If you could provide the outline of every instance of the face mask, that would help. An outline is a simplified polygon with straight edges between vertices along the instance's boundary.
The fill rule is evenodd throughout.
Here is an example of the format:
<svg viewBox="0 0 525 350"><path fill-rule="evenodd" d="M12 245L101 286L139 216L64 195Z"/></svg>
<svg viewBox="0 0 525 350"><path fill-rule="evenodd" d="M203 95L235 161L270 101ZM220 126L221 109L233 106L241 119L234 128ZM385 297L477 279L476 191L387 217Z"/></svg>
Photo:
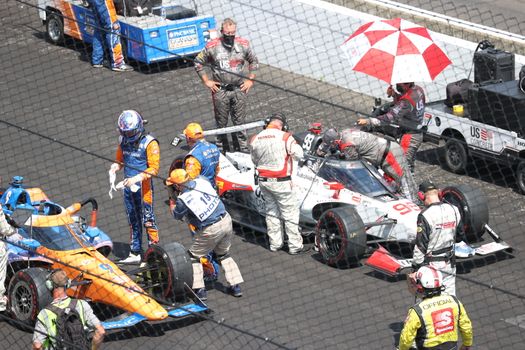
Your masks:
<svg viewBox="0 0 525 350"><path fill-rule="evenodd" d="M404 87L400 84L396 84L395 89L398 93L398 94L402 94L406 91L404 91Z"/></svg>
<svg viewBox="0 0 525 350"><path fill-rule="evenodd" d="M235 35L224 35L223 33L222 39L223 37L223 41L222 42L225 47L230 50L233 48L234 43Z"/></svg>

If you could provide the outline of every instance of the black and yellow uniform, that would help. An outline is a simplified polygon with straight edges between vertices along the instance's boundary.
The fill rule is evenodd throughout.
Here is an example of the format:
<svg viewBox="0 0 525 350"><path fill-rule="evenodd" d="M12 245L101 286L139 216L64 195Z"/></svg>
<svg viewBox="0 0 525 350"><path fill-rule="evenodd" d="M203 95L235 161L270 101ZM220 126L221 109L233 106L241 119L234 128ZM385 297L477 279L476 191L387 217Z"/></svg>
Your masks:
<svg viewBox="0 0 525 350"><path fill-rule="evenodd" d="M424 299L410 309L400 336L399 350L408 350L412 345L415 338L418 349L436 349L443 350L456 349L459 336L458 329L461 335L464 346L472 346L473 339L472 324L463 305L455 296L444 294L433 297Z"/></svg>

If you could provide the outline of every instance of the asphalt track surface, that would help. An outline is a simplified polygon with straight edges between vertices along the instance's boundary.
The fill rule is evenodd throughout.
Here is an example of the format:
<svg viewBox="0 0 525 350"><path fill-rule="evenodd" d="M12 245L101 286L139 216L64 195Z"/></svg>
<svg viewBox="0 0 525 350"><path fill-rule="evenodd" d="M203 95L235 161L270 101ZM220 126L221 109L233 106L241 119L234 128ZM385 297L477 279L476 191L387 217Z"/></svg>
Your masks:
<svg viewBox="0 0 525 350"><path fill-rule="evenodd" d="M3 165L0 169L4 187L13 175L23 175L29 184L41 186L50 198L65 205L92 196L99 201L99 226L117 242L128 242L128 230L120 194L111 201L108 197L107 170L115 150L117 139L115 120L123 109L138 109L149 119L148 130L159 139L162 151L161 172L163 176L178 151L168 145L173 136L181 131L187 122L195 120L210 128L213 124L210 99L191 66L165 67L153 72L117 74L105 69L92 69L82 48L53 46L45 42L36 11L9 0L1 10L0 57L0 135L3 146ZM364 266L343 270L329 267L321 263L315 253L292 257L284 252L270 253L265 246L264 236L238 228L232 250L244 276L243 297L237 300L223 293L221 285L209 291L209 305L215 311L212 317L223 322L189 320L155 325L144 325L109 335L104 345L106 349L258 349L288 348L315 349L387 349L392 348L412 299L407 293L404 280L387 279ZM469 184L481 188L488 198L491 226L515 248L514 258L503 255L496 259L479 259L473 264L462 264L458 271L457 290L474 323L476 349L522 349L524 337L522 329L505 321L525 314L525 275L523 268L525 198L508 185L508 172L480 162L465 176L457 176L441 168L439 154L433 147L426 145L418 157L416 173L418 180L430 178L441 184ZM302 130L307 122L321 119L327 124L341 127L355 120L353 109L366 110L368 106L349 92L263 66L259 73L260 79L314 97L308 98L258 83L251 93L250 119L258 119L274 111L282 110L292 118L292 130ZM176 240L188 246L191 240L187 228L171 219L163 201L166 197L159 180L157 184L156 211L162 241ZM0 321L1 349L26 349L30 347L31 335L18 330L4 321ZM233 329L229 325L259 336L255 337ZM60 144L52 139L78 147L81 151Z"/></svg>

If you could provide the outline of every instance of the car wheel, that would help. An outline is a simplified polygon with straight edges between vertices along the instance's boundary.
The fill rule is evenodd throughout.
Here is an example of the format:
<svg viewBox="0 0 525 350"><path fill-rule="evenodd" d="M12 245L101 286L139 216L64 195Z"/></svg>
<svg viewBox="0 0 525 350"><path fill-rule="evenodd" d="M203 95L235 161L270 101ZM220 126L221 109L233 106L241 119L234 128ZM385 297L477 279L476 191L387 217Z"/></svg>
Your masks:
<svg viewBox="0 0 525 350"><path fill-rule="evenodd" d="M145 273L143 273L144 288L148 293L154 297L170 301L184 300L186 295L185 286L186 283L191 289L193 282L193 272L191 260L188 252L182 245L176 242L171 242L165 245L151 245L146 252L144 258L147 268Z"/></svg>
<svg viewBox="0 0 525 350"><path fill-rule="evenodd" d="M452 138L446 141L445 148L445 159L447 167L454 173L464 173L466 169L468 160L468 155L465 143L457 139Z"/></svg>
<svg viewBox="0 0 525 350"><path fill-rule="evenodd" d="M64 42L64 28L63 19L58 13L52 12L48 13L46 24L46 37L48 41L56 45L62 45Z"/></svg>
<svg viewBox="0 0 525 350"><path fill-rule="evenodd" d="M29 268L17 272L11 279L9 283L8 290L9 309L11 316L18 324L30 326L32 327L35 323L39 312L52 302L52 295L45 285L49 271L42 268Z"/></svg>
<svg viewBox="0 0 525 350"><path fill-rule="evenodd" d="M327 210L321 216L316 227L316 243L324 260L328 265L340 267L347 267L357 263L363 256L366 251L366 234L363 222L354 207L346 206Z"/></svg>
<svg viewBox="0 0 525 350"><path fill-rule="evenodd" d="M467 185L459 185L446 187L442 191L442 197L444 201L454 205L459 209L461 216L465 238L470 242L474 242L479 240L485 231L485 224L488 224L489 218L489 212L485 195L478 189Z"/></svg>
<svg viewBox="0 0 525 350"><path fill-rule="evenodd" d="M515 176L516 182L518 186L518 191L519 189L520 193L525 194L525 161L521 161L518 165L515 171Z"/></svg>

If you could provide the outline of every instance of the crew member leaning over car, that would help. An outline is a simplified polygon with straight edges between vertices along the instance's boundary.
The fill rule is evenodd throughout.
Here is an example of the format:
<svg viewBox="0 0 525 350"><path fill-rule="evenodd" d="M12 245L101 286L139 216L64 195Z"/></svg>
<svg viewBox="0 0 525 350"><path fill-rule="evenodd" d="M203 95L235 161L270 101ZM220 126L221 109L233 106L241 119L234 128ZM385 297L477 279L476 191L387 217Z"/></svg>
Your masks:
<svg viewBox="0 0 525 350"><path fill-rule="evenodd" d="M395 189L400 191L406 198L416 202L416 186L402 150L400 146L396 143L370 133L365 132L355 128L350 128L338 133L336 129L328 129L323 135L323 141L319 147L317 153L320 156L329 156L337 153L341 158L348 160L353 160L361 158L369 162L374 166L384 171L387 179L393 181L395 185Z"/></svg>
<svg viewBox="0 0 525 350"><path fill-rule="evenodd" d="M220 151L217 146L206 141L204 138L203 130L200 124L196 123L191 123L186 126L183 132L186 138L187 144L192 148L184 160L184 167L191 179L195 179L199 175L206 177L215 188L216 176L219 171L219 165Z"/></svg>

